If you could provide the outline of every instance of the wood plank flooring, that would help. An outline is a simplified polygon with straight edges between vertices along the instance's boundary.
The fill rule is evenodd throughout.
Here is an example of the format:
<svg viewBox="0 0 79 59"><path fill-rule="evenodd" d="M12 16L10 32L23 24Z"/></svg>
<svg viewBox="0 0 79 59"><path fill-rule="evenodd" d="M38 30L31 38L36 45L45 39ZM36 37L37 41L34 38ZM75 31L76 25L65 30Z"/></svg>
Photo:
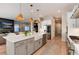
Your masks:
<svg viewBox="0 0 79 59"><path fill-rule="evenodd" d="M33 54L36 55L67 55L67 48L66 43L61 41L61 37L57 36L59 37L55 37L54 39L48 41L46 45L45 45L41 48L35 53Z"/></svg>
<svg viewBox="0 0 79 59"><path fill-rule="evenodd" d="M6 45L4 44L2 45L0 45L0 55L5 55L6 53Z"/></svg>
<svg viewBox="0 0 79 59"><path fill-rule="evenodd" d="M55 37L54 39L50 40L48 40L48 42L35 53L32 55L67 55L67 47L65 42L62 42L60 37ZM5 45L0 45L0 55L5 55L6 49Z"/></svg>

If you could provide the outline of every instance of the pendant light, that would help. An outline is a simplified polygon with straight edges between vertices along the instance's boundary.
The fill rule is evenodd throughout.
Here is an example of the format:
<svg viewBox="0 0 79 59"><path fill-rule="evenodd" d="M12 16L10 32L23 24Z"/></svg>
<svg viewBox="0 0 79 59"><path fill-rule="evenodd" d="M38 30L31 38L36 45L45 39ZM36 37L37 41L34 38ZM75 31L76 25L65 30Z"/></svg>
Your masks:
<svg viewBox="0 0 79 59"><path fill-rule="evenodd" d="M33 11L33 4L28 5L30 6L31 14ZM33 17L29 18L29 22L32 23L33 22L33 18L31 18Z"/></svg>
<svg viewBox="0 0 79 59"><path fill-rule="evenodd" d="M33 22L33 18L29 18L29 22Z"/></svg>
<svg viewBox="0 0 79 59"><path fill-rule="evenodd" d="M17 20L19 21L23 21L24 19L24 17L22 13L22 4L20 2L20 12L16 17Z"/></svg>

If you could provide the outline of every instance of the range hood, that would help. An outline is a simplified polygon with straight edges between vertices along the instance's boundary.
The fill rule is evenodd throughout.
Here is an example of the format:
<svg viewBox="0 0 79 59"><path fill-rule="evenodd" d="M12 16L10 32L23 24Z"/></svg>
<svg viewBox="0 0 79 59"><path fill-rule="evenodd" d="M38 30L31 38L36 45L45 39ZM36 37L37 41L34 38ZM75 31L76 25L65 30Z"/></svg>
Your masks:
<svg viewBox="0 0 79 59"><path fill-rule="evenodd" d="M74 9L73 9L71 18L79 18L79 5L74 6Z"/></svg>

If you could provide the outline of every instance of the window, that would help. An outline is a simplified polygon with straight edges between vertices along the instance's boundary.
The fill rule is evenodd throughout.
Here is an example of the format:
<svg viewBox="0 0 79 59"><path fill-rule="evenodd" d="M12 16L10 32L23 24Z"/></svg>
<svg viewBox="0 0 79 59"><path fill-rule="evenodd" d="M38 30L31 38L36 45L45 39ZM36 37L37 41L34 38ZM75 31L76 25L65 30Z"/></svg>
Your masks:
<svg viewBox="0 0 79 59"><path fill-rule="evenodd" d="M17 32L19 32L19 25L15 25L14 27L14 31Z"/></svg>
<svg viewBox="0 0 79 59"><path fill-rule="evenodd" d="M30 27L29 26L25 26L25 31L30 31Z"/></svg>

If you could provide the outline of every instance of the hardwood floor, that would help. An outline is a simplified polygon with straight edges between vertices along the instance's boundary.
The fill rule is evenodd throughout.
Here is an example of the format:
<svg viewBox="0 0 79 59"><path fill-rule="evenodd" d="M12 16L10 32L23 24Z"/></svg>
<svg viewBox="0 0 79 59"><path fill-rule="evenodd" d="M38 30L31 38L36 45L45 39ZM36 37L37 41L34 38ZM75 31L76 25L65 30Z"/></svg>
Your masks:
<svg viewBox="0 0 79 59"><path fill-rule="evenodd" d="M55 37L54 39L50 40L49 39L46 45L45 45L41 48L35 53L33 54L36 55L67 55L67 48L66 43L61 41L61 37L57 36L59 37Z"/></svg>
<svg viewBox="0 0 79 59"><path fill-rule="evenodd" d="M67 55L67 47L65 42L62 42L60 37L59 36L57 37L53 38L55 39L49 40L48 41L48 42L35 53L32 55ZM4 55L6 51L5 49L6 49L5 45L0 45L0 55Z"/></svg>
<svg viewBox="0 0 79 59"><path fill-rule="evenodd" d="M6 53L6 48L5 43L4 45L0 45L0 55L5 55Z"/></svg>

